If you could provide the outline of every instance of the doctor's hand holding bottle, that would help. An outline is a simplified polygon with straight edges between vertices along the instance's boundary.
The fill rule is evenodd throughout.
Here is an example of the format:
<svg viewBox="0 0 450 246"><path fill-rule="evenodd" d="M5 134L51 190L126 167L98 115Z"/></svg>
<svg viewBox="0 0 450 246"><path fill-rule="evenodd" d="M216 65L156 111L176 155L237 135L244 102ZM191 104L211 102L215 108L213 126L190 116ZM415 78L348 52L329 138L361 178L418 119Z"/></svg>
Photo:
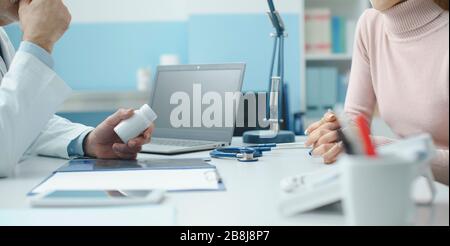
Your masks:
<svg viewBox="0 0 450 246"><path fill-rule="evenodd" d="M18 11L18 15L23 33L23 40L37 45L51 53L56 42L62 37L69 27L71 20L71 15L62 0L12 0ZM137 155L141 150L143 145L149 143L153 129L153 125L149 125L147 129L139 136L125 143L120 138L113 129L121 122L130 118L134 115L134 110L120 110L107 119L85 137L81 137L76 141L80 140L85 156L102 159L136 159Z"/></svg>
<svg viewBox="0 0 450 246"><path fill-rule="evenodd" d="M123 143L119 136L115 133L114 128L121 123L121 122L130 118L134 115L134 110L131 109L127 110L121 109L107 119L102 123L85 138L83 146L85 155L91 157L102 159L136 159L138 153L142 150L142 146L150 142L152 133L154 128L153 124L149 125L147 129L139 136L125 143Z"/></svg>
<svg viewBox="0 0 450 246"><path fill-rule="evenodd" d="M306 144L307 147L312 147L311 155L324 158L324 164L332 164L337 161L338 156L344 151L343 147L341 143L338 131L341 127L338 121L337 117L334 112L328 111L321 120L312 124L305 132L308 137Z"/></svg>
<svg viewBox="0 0 450 246"><path fill-rule="evenodd" d="M21 28L23 32L23 40L33 43L41 47L50 53L52 53L54 45L64 34L67 30L71 21L71 16L68 9L61 0L19 0L18 11Z"/></svg>

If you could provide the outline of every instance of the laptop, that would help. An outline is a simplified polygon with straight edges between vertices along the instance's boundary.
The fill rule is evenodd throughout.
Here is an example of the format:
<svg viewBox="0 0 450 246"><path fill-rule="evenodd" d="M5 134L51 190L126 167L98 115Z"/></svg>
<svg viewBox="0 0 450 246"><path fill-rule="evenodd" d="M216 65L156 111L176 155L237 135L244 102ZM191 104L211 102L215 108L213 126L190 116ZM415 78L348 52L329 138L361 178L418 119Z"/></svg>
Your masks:
<svg viewBox="0 0 450 246"><path fill-rule="evenodd" d="M240 92L242 91L245 68L245 64L218 64L216 65L195 65L159 66L156 76L150 103L153 110L157 113L158 117L156 121L151 143L143 146L143 153L171 155L209 150L231 145L240 98L239 97L235 106L235 112L231 115L232 119L231 126L226 119L227 114L225 112L226 94ZM204 113L207 113L206 121L221 113L222 121L220 125L208 123L204 125ZM216 104L208 97L212 95L219 96L223 99L220 104ZM216 106L221 104L222 108L215 115L211 113L212 104Z"/></svg>

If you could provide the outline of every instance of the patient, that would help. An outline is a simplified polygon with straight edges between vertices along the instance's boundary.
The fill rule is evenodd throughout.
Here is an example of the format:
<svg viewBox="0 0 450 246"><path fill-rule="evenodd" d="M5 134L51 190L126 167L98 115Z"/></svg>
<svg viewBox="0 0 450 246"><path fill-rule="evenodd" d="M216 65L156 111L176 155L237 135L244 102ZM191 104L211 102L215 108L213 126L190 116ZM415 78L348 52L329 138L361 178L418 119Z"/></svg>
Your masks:
<svg viewBox="0 0 450 246"><path fill-rule="evenodd" d="M432 164L433 173L438 181L448 185L449 181L449 25L448 0L372 0L374 9L367 10L360 19L357 30L356 43L345 111L352 119L359 114L364 115L369 122L372 120L377 104L382 118L400 138L404 138L422 133L430 133L438 147L438 154ZM327 113L322 120L311 125L307 130L308 137L307 144L313 147L313 156L322 156L326 164L334 163L343 150L337 131L341 127L332 113ZM379 145L392 143L394 140L381 137L374 137L375 142Z"/></svg>

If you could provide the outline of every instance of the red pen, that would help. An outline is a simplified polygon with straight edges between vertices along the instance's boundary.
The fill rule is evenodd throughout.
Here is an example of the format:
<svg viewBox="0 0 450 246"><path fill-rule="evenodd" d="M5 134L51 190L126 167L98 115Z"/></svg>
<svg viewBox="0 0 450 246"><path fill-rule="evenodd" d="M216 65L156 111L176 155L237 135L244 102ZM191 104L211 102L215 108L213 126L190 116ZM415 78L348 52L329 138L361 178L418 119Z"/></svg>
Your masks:
<svg viewBox="0 0 450 246"><path fill-rule="evenodd" d="M363 115L359 115L356 119L356 123L364 146L364 149L367 155L373 157L377 156L376 152L375 147L370 136L371 132L368 123Z"/></svg>

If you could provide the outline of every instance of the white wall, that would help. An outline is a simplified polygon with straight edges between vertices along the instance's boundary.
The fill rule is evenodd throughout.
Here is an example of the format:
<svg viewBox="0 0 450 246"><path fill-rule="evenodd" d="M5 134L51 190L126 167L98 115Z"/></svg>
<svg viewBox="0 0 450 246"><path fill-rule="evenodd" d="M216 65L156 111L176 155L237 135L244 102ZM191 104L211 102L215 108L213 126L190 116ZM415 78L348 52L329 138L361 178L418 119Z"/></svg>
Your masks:
<svg viewBox="0 0 450 246"><path fill-rule="evenodd" d="M187 20L190 14L244 13L265 13L268 9L266 0L65 0L66 5L69 7L73 17L73 22L78 23L107 22L128 22L151 21L180 21ZM301 6L301 0L275 0L276 7L282 12L287 13L299 13Z"/></svg>
<svg viewBox="0 0 450 246"><path fill-rule="evenodd" d="M65 0L65 2L72 14L73 22L78 23L107 22L128 22L151 21L181 21L187 19L186 0Z"/></svg>
<svg viewBox="0 0 450 246"><path fill-rule="evenodd" d="M185 0L188 4L189 12L192 14L200 14L223 13L263 13L268 11L268 7L267 0ZM301 5L301 0L274 0L277 9L282 12L289 13L298 13Z"/></svg>

